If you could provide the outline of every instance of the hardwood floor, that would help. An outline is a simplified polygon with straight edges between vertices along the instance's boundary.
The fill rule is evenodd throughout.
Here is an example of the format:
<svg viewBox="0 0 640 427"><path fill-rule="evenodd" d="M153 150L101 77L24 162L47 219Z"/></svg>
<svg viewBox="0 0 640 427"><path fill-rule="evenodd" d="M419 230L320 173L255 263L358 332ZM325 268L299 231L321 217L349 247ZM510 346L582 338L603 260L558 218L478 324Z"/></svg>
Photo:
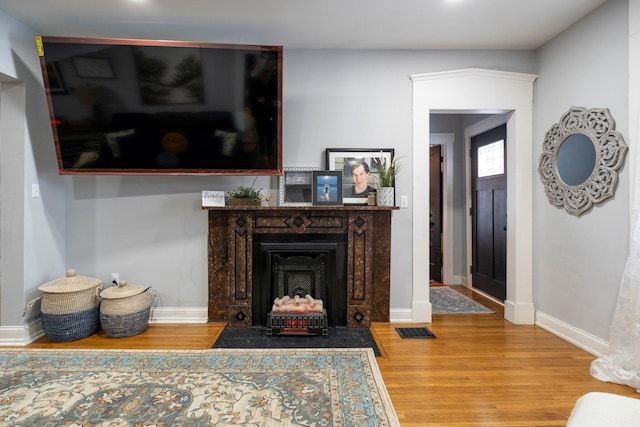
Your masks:
<svg viewBox="0 0 640 427"><path fill-rule="evenodd" d="M564 426L577 399L588 391L602 391L639 398L635 390L625 386L600 382L589 375L589 367L594 356L536 326L517 326L504 320L502 306L466 289L461 289L464 293L495 311L495 314L455 315L433 315L433 323L425 324L376 323L371 329L383 355L377 361L402 426ZM225 325L219 323L202 324L152 324L139 336L113 339L99 333L84 339L67 343L52 343L44 337L31 344L28 348L209 349ZM403 326L426 326L436 335L437 339L401 339L394 328Z"/></svg>

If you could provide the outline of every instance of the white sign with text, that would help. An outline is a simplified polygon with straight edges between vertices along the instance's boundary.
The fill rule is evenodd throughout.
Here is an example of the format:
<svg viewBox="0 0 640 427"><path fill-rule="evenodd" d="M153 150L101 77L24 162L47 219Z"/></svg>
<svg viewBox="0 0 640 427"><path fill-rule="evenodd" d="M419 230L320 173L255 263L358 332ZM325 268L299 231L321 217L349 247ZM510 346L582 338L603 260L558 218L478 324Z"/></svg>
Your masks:
<svg viewBox="0 0 640 427"><path fill-rule="evenodd" d="M225 191L202 191L202 207L225 207Z"/></svg>

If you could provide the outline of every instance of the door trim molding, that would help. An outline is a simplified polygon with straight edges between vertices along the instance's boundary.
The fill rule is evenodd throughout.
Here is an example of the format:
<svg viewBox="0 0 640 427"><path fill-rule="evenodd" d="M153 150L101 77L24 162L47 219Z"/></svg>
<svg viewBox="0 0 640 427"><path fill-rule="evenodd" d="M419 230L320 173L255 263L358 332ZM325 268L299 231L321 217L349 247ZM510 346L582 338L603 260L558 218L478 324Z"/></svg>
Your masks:
<svg viewBox="0 0 640 427"><path fill-rule="evenodd" d="M429 261L429 257L428 202L429 174L421 162L428 156L429 146L430 113L464 113L508 114L507 128L508 150L507 168L511 178L507 183L508 199L507 211L510 222L507 239L507 299L505 303L505 319L517 324L534 324L534 314L532 280L533 245L532 222L533 152L532 148L533 96L533 84L537 75L478 69L467 69L412 75L413 89L413 154L412 158L413 208L412 317L413 321L430 322L432 317L431 304L429 300Z"/></svg>

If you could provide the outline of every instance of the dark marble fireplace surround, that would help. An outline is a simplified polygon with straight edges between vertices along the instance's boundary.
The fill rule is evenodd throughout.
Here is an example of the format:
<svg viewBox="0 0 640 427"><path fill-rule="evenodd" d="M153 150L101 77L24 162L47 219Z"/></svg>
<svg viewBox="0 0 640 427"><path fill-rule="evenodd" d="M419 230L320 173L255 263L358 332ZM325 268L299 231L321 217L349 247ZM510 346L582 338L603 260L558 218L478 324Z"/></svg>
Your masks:
<svg viewBox="0 0 640 427"><path fill-rule="evenodd" d="M265 307L253 299L272 299L269 290L272 285L265 275L265 266L260 264L260 248L264 246L269 250L287 255L318 243L317 249L311 249L311 254L328 252L330 258L338 255L335 261L337 267L330 263L329 284L337 288L329 292L327 303L331 308L329 315L332 326L369 327L372 322L389 322L391 213L394 207L347 206L341 207L308 206L302 207L254 207L207 207L209 220L208 252L209 284L208 315L210 321L224 321L235 327L248 327L263 324L266 320Z"/></svg>

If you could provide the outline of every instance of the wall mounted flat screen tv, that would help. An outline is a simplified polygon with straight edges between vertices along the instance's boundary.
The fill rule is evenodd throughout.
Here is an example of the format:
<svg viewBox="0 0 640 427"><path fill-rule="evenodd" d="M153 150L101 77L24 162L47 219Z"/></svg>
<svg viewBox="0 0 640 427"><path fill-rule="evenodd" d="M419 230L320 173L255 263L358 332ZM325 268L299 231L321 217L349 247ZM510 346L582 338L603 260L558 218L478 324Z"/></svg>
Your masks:
<svg viewBox="0 0 640 427"><path fill-rule="evenodd" d="M37 40L60 174L135 174L280 175L282 170L282 76L283 46L227 45L223 44L127 39L100 39L45 37L38 36Z"/></svg>

